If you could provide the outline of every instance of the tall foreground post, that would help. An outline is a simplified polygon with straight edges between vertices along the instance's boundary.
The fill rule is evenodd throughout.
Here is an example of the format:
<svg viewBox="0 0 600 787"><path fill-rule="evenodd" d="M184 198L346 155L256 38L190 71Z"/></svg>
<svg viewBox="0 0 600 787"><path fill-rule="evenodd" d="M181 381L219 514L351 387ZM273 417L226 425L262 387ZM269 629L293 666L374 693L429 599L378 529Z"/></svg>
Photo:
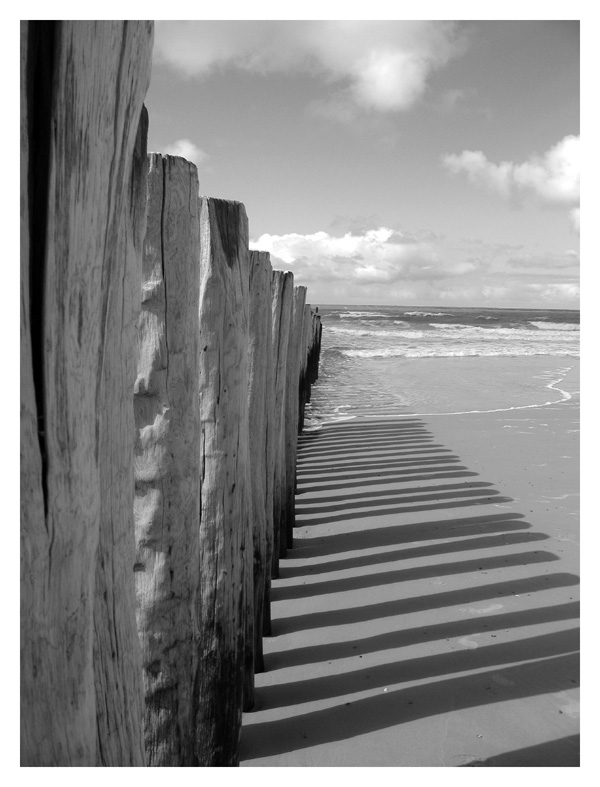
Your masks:
<svg viewBox="0 0 600 787"><path fill-rule="evenodd" d="M152 23L116 22L23 22L21 28L21 687L21 764L47 766L143 765L140 652L135 631L131 497L125 494L133 458L133 403L125 401L133 383L135 299L143 216L141 208L143 141L138 134L150 72ZM111 475L130 466L113 490Z"/></svg>
<svg viewBox="0 0 600 787"><path fill-rule="evenodd" d="M200 220L201 242L200 313L200 407L201 427L200 448L201 470L200 582L198 619L199 653L197 731L197 752L199 763L208 766L237 765L241 723L244 667L247 649L252 643L252 539L249 505L248 403L248 337L249 258L247 216L241 203L202 197Z"/></svg>
<svg viewBox="0 0 600 787"><path fill-rule="evenodd" d="M137 550L135 568L139 634L142 645L145 700L145 741L148 766L191 766L197 764L195 752L195 697L198 663L197 593L200 580L199 530L200 526L200 499L199 319L200 248L198 182L196 166L179 157L150 154L148 184L148 226L144 245L142 291L142 310L139 323L139 364L134 398L137 438L135 465L135 519Z"/></svg>

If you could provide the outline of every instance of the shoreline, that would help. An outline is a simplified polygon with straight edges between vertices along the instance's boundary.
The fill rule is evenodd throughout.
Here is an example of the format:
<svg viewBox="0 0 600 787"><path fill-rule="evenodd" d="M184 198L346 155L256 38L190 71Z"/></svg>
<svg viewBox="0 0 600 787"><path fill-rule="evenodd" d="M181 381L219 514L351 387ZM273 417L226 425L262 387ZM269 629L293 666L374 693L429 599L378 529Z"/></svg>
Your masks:
<svg viewBox="0 0 600 787"><path fill-rule="evenodd" d="M323 366L323 384L315 389L313 400L309 408L307 426L315 431L324 424L343 422L357 418L386 419L481 413L498 413L518 409L533 409L568 400L571 390L579 391L580 358L573 356L539 355L534 357L490 356L386 359L370 359L331 373L328 369L326 357Z"/></svg>

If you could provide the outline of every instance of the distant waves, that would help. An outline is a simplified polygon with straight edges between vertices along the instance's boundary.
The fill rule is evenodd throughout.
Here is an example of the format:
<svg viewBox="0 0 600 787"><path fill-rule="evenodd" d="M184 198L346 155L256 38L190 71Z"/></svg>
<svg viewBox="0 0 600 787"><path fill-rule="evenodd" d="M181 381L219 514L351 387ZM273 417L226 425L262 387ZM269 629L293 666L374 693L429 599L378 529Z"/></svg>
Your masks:
<svg viewBox="0 0 600 787"><path fill-rule="evenodd" d="M562 310L469 309L381 307L339 307L319 307L323 328L320 374L309 408L307 426L317 427L320 423L357 417L402 415L413 412L426 413L485 411L517 407L542 406L548 402L547 380L556 380L561 367L579 356L579 312ZM561 357L563 361L553 362L552 357Z"/></svg>

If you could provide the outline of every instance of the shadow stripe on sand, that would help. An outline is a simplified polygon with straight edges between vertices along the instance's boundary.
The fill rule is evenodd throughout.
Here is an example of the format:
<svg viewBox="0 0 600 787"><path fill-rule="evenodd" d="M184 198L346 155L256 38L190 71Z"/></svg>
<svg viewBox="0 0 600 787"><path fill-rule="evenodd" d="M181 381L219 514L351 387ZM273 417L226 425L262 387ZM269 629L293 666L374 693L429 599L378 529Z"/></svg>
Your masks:
<svg viewBox="0 0 600 787"><path fill-rule="evenodd" d="M241 742L241 761L270 756L347 739L412 721L453 711L522 698L559 692L579 685L579 653L568 653L563 655L536 660L514 666L499 667L469 675L434 681L402 689L397 689L384 693L380 690L373 696L269 722L252 719L252 714L248 714Z"/></svg>

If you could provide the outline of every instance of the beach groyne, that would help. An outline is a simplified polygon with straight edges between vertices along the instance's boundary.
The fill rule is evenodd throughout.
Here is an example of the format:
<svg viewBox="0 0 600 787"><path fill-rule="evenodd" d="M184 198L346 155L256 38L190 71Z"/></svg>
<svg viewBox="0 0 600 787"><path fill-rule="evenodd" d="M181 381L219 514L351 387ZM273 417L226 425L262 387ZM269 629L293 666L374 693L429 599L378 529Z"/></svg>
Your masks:
<svg viewBox="0 0 600 787"><path fill-rule="evenodd" d="M180 157L146 153L148 117L142 103L149 83L153 30L149 22L23 22L21 26L21 760L23 766L237 766L242 713L254 704L254 673L263 669L262 636L270 631L270 580L277 575L279 557L291 546L297 434L318 366L320 320L305 303L306 288L294 287L293 273L273 271L268 253L250 251L247 214L242 203L199 196L197 167Z"/></svg>

